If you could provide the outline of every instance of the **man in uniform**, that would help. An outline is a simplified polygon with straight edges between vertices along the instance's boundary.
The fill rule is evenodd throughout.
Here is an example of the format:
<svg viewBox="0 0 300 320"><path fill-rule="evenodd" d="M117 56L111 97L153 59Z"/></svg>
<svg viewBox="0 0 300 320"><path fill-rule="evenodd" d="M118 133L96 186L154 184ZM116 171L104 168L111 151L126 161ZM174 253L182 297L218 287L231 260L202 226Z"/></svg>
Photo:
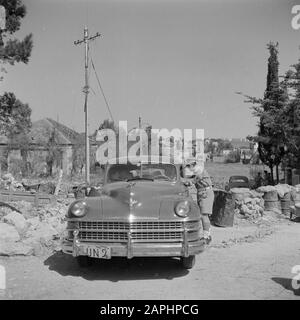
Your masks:
<svg viewBox="0 0 300 320"><path fill-rule="evenodd" d="M209 217L212 213L213 204L214 200L214 193L212 187L212 182L210 176L204 168L204 160L197 161L194 159L187 159L185 166L185 177L193 179L190 181L194 184L197 191L197 202L199 206L201 215L201 219L203 228L203 238L208 245L212 239L210 232L211 226Z"/></svg>

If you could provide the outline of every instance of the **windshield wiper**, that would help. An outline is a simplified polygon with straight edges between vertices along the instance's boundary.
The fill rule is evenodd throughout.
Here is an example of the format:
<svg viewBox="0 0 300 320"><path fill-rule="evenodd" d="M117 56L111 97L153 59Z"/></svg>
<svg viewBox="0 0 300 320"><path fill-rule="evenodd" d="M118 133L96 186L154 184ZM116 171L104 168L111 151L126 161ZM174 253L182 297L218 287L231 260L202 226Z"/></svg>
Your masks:
<svg viewBox="0 0 300 320"><path fill-rule="evenodd" d="M144 180L153 181L155 180L151 178L141 177L137 177L133 178L127 179L127 182L131 181L140 180Z"/></svg>

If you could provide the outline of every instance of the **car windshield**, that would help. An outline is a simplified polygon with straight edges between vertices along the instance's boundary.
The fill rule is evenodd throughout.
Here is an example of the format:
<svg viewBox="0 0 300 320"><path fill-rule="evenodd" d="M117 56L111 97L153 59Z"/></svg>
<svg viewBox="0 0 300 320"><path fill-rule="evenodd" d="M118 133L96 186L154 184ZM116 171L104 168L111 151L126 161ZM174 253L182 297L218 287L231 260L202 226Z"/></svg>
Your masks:
<svg viewBox="0 0 300 320"><path fill-rule="evenodd" d="M108 169L107 178L107 182L127 181L143 179L147 180L166 181L175 181L177 176L176 173L176 167L172 164L164 164L161 163L157 164L117 164L111 165Z"/></svg>

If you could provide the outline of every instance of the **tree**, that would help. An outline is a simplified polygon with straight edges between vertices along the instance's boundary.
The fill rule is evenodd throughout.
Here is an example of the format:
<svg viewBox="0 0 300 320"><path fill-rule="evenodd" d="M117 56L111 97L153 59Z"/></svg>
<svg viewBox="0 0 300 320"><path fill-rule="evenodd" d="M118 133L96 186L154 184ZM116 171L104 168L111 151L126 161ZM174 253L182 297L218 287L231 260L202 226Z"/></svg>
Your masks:
<svg viewBox="0 0 300 320"><path fill-rule="evenodd" d="M85 139L83 135L78 139L77 143L73 146L72 155L72 169L71 174L77 173L79 171L81 175L85 164Z"/></svg>
<svg viewBox="0 0 300 320"><path fill-rule="evenodd" d="M28 105L21 102L14 94L15 93L7 92L3 94L5 95L0 96L0 134L4 134L9 137L14 135L26 133L30 129L31 125L31 119L30 121L31 113L31 109Z"/></svg>
<svg viewBox="0 0 300 320"><path fill-rule="evenodd" d="M254 104L252 107L254 116L259 117L259 128L258 135L252 138L254 141L258 142L258 149L260 160L270 168L272 182L274 182L274 166L276 169L276 174L277 182L279 182L279 172L278 168L284 157L286 151L287 133L286 112L288 101L288 96L286 88L286 82L279 82L278 70L279 66L278 57L278 43L275 44L271 42L267 45L270 54L268 61L267 81L265 93L263 98L258 98L247 96L246 102Z"/></svg>
<svg viewBox="0 0 300 320"><path fill-rule="evenodd" d="M212 139L208 139L210 140L206 140L205 143L205 153L215 154L216 149L216 145L213 143Z"/></svg>
<svg viewBox="0 0 300 320"><path fill-rule="evenodd" d="M55 165L59 167L62 167L62 148L61 148L59 143L57 134L55 130L55 128L50 134L49 138L44 147L46 149L47 153L46 158L46 162L48 170L48 175L52 177L53 171L53 166Z"/></svg>
<svg viewBox="0 0 300 320"><path fill-rule="evenodd" d="M13 65L17 62L22 62L27 64L29 60L33 46L32 38L32 34L27 35L23 40L13 39L12 40L11 36L20 29L21 24L21 20L25 17L26 13L26 7L23 5L21 0L0 0L0 5L4 6L6 13L6 29L0 31L0 61L5 64L6 63Z"/></svg>
<svg viewBox="0 0 300 320"><path fill-rule="evenodd" d="M232 150L233 148L232 143L231 145L230 141L227 141L223 139L217 139L218 144L217 148L217 152L220 154L222 154L223 150L229 149Z"/></svg>
<svg viewBox="0 0 300 320"><path fill-rule="evenodd" d="M107 129L111 129L116 132L118 131L116 125L115 127L114 121L107 119L105 119L100 125L98 129L98 130Z"/></svg>
<svg viewBox="0 0 300 320"><path fill-rule="evenodd" d="M92 136L92 138L95 138L97 134L97 131L100 130L106 129L110 129L114 131L116 136L116 140L117 146L116 155L118 158L119 152L118 147L119 147L118 143L119 139L119 130L123 130L117 126L116 126L113 120L105 119L99 126L99 127L94 133Z"/></svg>
<svg viewBox="0 0 300 320"><path fill-rule="evenodd" d="M300 168L300 58L296 64L292 65L293 69L288 71L285 78L285 84L287 88L291 90L289 104L287 105L286 116L285 121L287 125L287 137L288 135L287 144L287 151L286 164L291 167Z"/></svg>
<svg viewBox="0 0 300 320"><path fill-rule="evenodd" d="M264 100L262 104L259 108L255 110L258 117L260 117L260 124L259 131L258 135L260 139L258 139L258 151L262 162L268 165L271 171L271 176L273 181L273 168L279 157L276 157L276 150L271 140L274 140L274 135L272 135L272 125L274 124L270 123L274 110L276 113L277 106L273 107L278 99L277 93L279 88L279 83L278 70L279 66L278 57L278 49L277 51L278 44L269 43L267 46L270 54L268 61L267 84L264 96Z"/></svg>
<svg viewBox="0 0 300 320"><path fill-rule="evenodd" d="M224 162L225 163L239 163L241 159L240 152L239 150L233 150L225 157Z"/></svg>
<svg viewBox="0 0 300 320"><path fill-rule="evenodd" d="M8 141L8 152L12 150L20 150L20 153L22 161L22 165L20 169L22 173L22 176L27 176L27 175L31 169L30 163L28 161L28 153L31 147L31 140L28 134L26 133L22 133L24 134L17 134L10 137Z"/></svg>
<svg viewBox="0 0 300 320"><path fill-rule="evenodd" d="M231 142L220 138L217 139L208 139L210 140L205 143L205 151L206 153L215 154L222 154L223 150L228 149L232 150L233 148Z"/></svg>
<svg viewBox="0 0 300 320"><path fill-rule="evenodd" d="M0 61L3 64L8 63L13 65L18 62L28 63L31 53L33 45L32 40L32 36L31 34L27 36L21 42L17 39L12 39L11 36L20 29L21 21L26 16L26 7L22 4L21 0L0 0L0 4L5 8L6 14L6 30L0 30ZM20 130L16 128L16 124L21 123L20 118L24 114L24 120L28 121L27 115L28 111L25 107L17 111L17 104L21 107L24 105L18 100L17 100L13 93L6 93L0 97L0 134L5 134L13 129ZM6 71L3 67L1 70ZM3 39L6 40L4 44Z"/></svg>
<svg viewBox="0 0 300 320"><path fill-rule="evenodd" d="M27 163L27 158L30 141L29 137L27 135L31 127L31 109L28 105L23 103L19 100L16 97L13 93L9 93L5 92L3 96L0 96L0 134L6 135L8 139L8 147L3 157L3 161L2 165L7 166L7 160L8 154L10 150L16 149L20 150L23 162L25 164ZM26 170L22 170L22 174L26 174ZM27 168L24 164L23 168Z"/></svg>
<svg viewBox="0 0 300 320"><path fill-rule="evenodd" d="M118 133L118 128L115 126L114 121L110 121L109 119L105 119L99 126L99 128L92 134L92 138L95 138L97 134L98 129L99 130L106 129L112 129L117 135Z"/></svg>

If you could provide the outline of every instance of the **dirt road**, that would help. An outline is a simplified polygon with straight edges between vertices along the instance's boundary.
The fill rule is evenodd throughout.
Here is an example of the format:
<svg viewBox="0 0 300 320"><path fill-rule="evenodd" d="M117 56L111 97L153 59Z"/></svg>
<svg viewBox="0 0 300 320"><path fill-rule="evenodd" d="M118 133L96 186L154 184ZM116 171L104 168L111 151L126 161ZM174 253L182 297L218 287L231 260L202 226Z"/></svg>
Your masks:
<svg viewBox="0 0 300 320"><path fill-rule="evenodd" d="M264 238L248 243L241 243L222 248L211 247L198 257L194 269L187 271L182 269L176 259L134 259L130 261L123 259L116 259L109 261L99 261L89 269L79 269L73 258L60 253L56 253L44 259L33 257L0 258L0 264L5 266L7 274L7 288L0 297L2 299L300 299L300 290L293 290L291 279L297 275L291 273L292 266L300 265L300 223L278 225L276 232Z"/></svg>

